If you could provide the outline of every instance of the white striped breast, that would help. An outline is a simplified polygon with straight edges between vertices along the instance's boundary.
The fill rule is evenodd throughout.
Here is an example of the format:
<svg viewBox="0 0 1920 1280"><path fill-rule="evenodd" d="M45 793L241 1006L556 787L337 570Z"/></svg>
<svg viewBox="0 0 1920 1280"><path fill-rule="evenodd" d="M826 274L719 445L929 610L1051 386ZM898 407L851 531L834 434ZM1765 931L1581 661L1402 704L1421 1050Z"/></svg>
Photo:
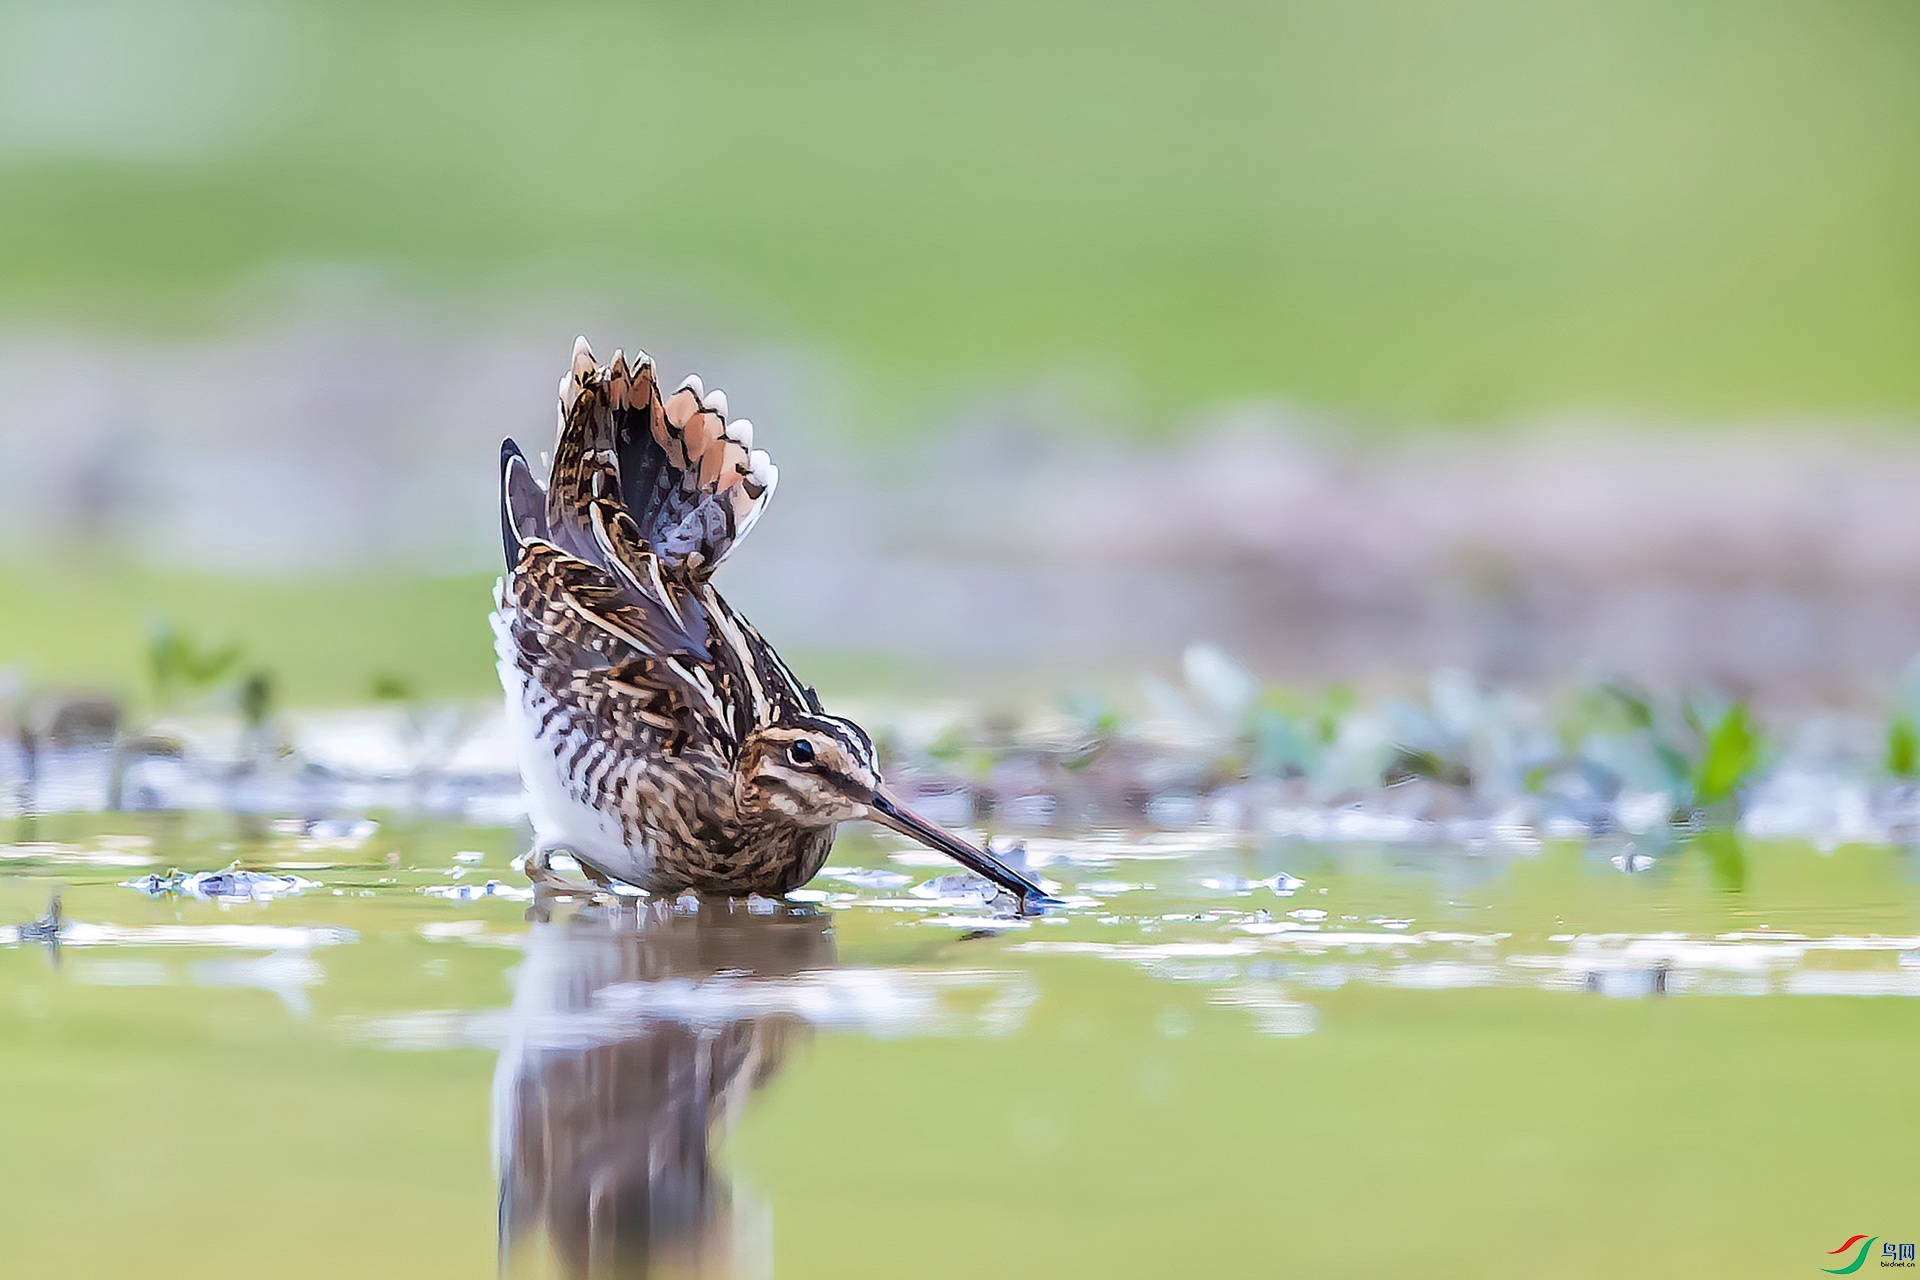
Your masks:
<svg viewBox="0 0 1920 1280"><path fill-rule="evenodd" d="M616 820L583 800L561 761L564 755L572 759L582 736L565 724L565 717L555 717L547 733L540 732L539 694L530 691L504 616L498 611L490 617L495 633L496 663L505 696L505 713L508 730L515 742L525 793L538 847L545 849L564 849L586 859L608 874L627 883L644 884L651 866L650 850L629 846Z"/></svg>

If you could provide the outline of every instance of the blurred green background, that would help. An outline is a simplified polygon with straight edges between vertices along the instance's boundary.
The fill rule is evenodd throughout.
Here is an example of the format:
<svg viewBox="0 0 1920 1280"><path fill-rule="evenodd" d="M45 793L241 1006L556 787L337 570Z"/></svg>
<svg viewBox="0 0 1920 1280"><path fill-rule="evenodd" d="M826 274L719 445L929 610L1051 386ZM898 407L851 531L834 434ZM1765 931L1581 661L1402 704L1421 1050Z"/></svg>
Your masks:
<svg viewBox="0 0 1920 1280"><path fill-rule="evenodd" d="M856 438L927 439L969 401L1038 385L1066 387L1088 416L1145 440L1176 438L1212 406L1272 400L1332 411L1345 431L1438 432L1589 410L1674 425L1828 415L1906 420L1920 389L1920 10L1902 0L1630 0L1301 3L648 4L620 6L86 1L0 6L0 335L86 334L109 364L115 341L221 340L292 299L363 283L464 309L599 300L674 318L662 333L601 338L814 352L848 387L831 411ZM211 585L193 564L99 564L19 546L0 554L0 656L41 678L137 685L143 618L165 610L277 667L296 698L352 700L383 665L423 688L482 694L491 681L480 579L361 592L356 572Z"/></svg>
<svg viewBox="0 0 1920 1280"><path fill-rule="evenodd" d="M1913 408L1920 391L1920 11L1900 0L1633 0L1304 3L434 5L117 3L9 8L5 135L0 150L0 300L15 323L67 315L156 328L211 321L240 289L302 263L374 265L433 287L525 282L666 295L717 327L830 345L868 377L924 390L1079 368L1154 406L1152 422L1220 396L1280 395L1412 422L1467 422L1590 403L1692 415Z"/></svg>

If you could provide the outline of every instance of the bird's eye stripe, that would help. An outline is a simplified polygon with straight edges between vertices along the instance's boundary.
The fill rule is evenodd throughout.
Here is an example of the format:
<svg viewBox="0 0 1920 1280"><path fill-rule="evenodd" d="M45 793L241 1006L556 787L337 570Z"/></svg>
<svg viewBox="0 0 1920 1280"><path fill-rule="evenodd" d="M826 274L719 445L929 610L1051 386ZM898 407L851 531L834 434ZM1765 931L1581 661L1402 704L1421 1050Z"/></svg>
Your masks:
<svg viewBox="0 0 1920 1280"><path fill-rule="evenodd" d="M836 789L850 795L857 795L866 784L840 771L823 767L810 768L802 772L793 772L780 763L769 762L762 765L755 778L761 782L799 793L818 793L823 785L830 789Z"/></svg>
<svg viewBox="0 0 1920 1280"><path fill-rule="evenodd" d="M807 797L797 784L769 772L764 772L757 777L756 782L764 789L781 791L803 800Z"/></svg>
<svg viewBox="0 0 1920 1280"><path fill-rule="evenodd" d="M817 776L824 778L827 782L844 791L850 793L856 790L860 785L855 779L844 773L834 770L815 770Z"/></svg>

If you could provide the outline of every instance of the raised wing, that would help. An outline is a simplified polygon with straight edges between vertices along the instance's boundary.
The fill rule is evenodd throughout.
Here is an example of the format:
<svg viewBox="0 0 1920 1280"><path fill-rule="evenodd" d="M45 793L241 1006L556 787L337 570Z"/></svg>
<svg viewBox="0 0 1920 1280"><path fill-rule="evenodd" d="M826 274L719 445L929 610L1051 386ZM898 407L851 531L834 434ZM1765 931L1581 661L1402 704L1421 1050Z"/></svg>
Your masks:
<svg viewBox="0 0 1920 1280"><path fill-rule="evenodd" d="M555 544L580 557L608 564L605 540L595 533L595 503L610 502L623 511L632 528L632 541L652 552L670 575L703 581L747 534L771 498L779 473L764 450L753 448L751 423L744 419L728 422L725 392L705 390L697 376L663 399L651 359L642 352L631 366L619 350L607 365L598 365L584 337L576 341L572 364L559 389L560 432L546 497L546 522Z"/></svg>
<svg viewBox="0 0 1920 1280"><path fill-rule="evenodd" d="M687 739L724 744L739 735L740 707L712 677L705 647L693 640L694 625L587 562L542 539L521 542L517 557L503 583L500 614L520 670L543 687L552 714L580 713L598 705L588 722L627 726L629 733L651 737L665 751L676 752ZM698 615L697 631L705 635L705 615Z"/></svg>
<svg viewBox="0 0 1920 1280"><path fill-rule="evenodd" d="M514 547L515 558L501 585L497 623L510 643L501 656L542 689L544 713L582 716L587 724L625 726L615 736L649 738L668 756L690 743L729 761L754 727L797 710L820 711L817 695L798 681L753 629L705 583L689 585L655 571L636 581L632 565L655 561L652 552L620 553L614 571L579 557L544 539L525 539ZM604 500L591 517L603 529L607 519ZM606 545L621 548L617 532ZM629 751L646 744L629 740Z"/></svg>

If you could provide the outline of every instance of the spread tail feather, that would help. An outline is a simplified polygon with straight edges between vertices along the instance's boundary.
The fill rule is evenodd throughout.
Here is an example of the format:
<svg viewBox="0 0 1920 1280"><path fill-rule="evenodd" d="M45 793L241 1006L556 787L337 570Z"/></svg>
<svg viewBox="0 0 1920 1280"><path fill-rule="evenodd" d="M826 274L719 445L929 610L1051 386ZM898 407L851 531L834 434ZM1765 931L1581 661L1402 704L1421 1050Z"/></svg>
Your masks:
<svg viewBox="0 0 1920 1280"><path fill-rule="evenodd" d="M622 351L600 366L583 336L576 342L571 367L561 381L559 396L560 431L546 501L546 522L553 542L576 556L605 565L604 551L595 538L592 511L596 501L618 500L632 520L641 542L669 566L699 578L708 577L754 525L770 499L779 473L764 450L753 447L752 424L743 418L728 422L726 393L692 376L663 399L651 357L640 351L630 366Z"/></svg>

